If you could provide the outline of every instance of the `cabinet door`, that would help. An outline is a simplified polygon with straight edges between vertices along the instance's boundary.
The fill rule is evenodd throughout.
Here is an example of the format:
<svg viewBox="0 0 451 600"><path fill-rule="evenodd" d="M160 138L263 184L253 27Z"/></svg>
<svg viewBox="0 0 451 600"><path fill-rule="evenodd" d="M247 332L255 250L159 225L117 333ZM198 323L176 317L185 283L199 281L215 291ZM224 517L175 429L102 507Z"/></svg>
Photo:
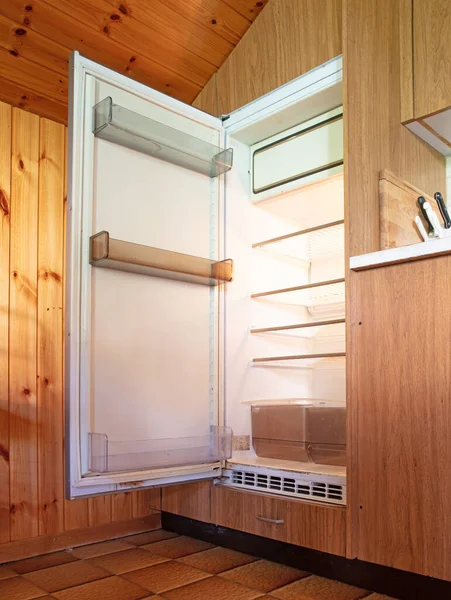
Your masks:
<svg viewBox="0 0 451 600"><path fill-rule="evenodd" d="M413 0L413 56L414 116L418 118L435 113L451 106L451 46L449 42L449 33L451 29L451 0Z"/></svg>
<svg viewBox="0 0 451 600"><path fill-rule="evenodd" d="M221 121L100 66L74 53L71 66L71 100L69 126L69 174L66 317L66 373L68 485L69 498L215 476L230 450L231 432L223 428L219 405L218 369L220 341L217 309L225 281L230 280L230 264L222 254L223 172L230 167L231 153L221 151L223 136Z"/></svg>
<svg viewBox="0 0 451 600"><path fill-rule="evenodd" d="M352 480L355 501L351 507L353 523L350 531L359 559L443 579L451 579L451 408L450 399L451 377L451 355L449 349L451 330L450 308L451 302L451 257L441 257L358 272L350 273L350 289L354 307L351 325L351 347L355 349L351 375L352 400L350 422L354 432L356 452Z"/></svg>
<svg viewBox="0 0 451 600"><path fill-rule="evenodd" d="M293 500L284 500L268 495L235 490L220 486L213 486L211 500L211 519L212 523L253 534L306 547L313 549L338 555L345 555L345 536L346 516L344 507L325 506Z"/></svg>

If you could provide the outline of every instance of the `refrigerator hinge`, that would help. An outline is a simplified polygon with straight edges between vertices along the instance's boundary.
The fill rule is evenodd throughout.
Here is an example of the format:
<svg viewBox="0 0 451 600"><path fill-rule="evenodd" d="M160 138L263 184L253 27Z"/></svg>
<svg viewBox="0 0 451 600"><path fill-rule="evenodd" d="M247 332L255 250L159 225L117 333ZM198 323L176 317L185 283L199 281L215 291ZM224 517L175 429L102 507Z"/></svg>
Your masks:
<svg viewBox="0 0 451 600"><path fill-rule="evenodd" d="M213 486L219 486L225 484L226 482L229 478L230 477L222 475L213 479Z"/></svg>
<svg viewBox="0 0 451 600"><path fill-rule="evenodd" d="M219 117L222 122L223 122L230 118L230 114L225 114L227 115L222 115Z"/></svg>

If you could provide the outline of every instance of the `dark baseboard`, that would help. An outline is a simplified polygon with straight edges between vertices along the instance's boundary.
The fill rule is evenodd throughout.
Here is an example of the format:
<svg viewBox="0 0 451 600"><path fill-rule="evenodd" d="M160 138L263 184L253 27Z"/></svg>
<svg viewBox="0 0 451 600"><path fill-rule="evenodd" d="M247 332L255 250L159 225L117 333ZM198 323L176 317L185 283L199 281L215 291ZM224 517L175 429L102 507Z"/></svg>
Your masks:
<svg viewBox="0 0 451 600"><path fill-rule="evenodd" d="M242 532L190 519L169 513L162 512L162 527L167 530L204 540L214 544L236 550L307 571L322 576L403 600L435 600L451 598L451 582L449 582L362 561L356 559L352 560Z"/></svg>

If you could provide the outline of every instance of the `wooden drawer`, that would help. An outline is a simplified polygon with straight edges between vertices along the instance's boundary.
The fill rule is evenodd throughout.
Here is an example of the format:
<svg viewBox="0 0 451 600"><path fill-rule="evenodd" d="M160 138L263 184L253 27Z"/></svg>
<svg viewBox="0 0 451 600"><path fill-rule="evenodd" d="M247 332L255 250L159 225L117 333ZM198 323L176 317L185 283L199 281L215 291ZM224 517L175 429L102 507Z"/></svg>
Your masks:
<svg viewBox="0 0 451 600"><path fill-rule="evenodd" d="M212 487L211 504L211 517L212 523L253 534L310 548L338 555L345 556L345 542L346 512L344 507L334 507L326 506L294 500L284 499L269 495L237 490L220 486Z"/></svg>

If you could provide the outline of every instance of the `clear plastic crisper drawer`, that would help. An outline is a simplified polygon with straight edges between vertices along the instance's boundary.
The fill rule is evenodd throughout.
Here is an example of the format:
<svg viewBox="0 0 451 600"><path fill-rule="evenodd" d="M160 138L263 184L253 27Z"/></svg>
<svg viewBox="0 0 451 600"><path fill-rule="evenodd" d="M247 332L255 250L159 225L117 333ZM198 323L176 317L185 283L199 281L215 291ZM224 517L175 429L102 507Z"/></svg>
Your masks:
<svg viewBox="0 0 451 600"><path fill-rule="evenodd" d="M289 399L285 401L266 401L256 402L251 405L252 433L254 452L261 457L308 462L320 464L344 466L346 462L346 408L344 402L338 402L323 400Z"/></svg>
<svg viewBox="0 0 451 600"><path fill-rule="evenodd" d="M114 104L111 97L107 97L94 106L93 125L93 132L95 136L126 147L155 157L210 177L215 177L231 169L233 161L233 150L217 146L118 105Z"/></svg>
<svg viewBox="0 0 451 600"><path fill-rule="evenodd" d="M212 426L209 433L202 436L180 438L125 441L112 441L106 434L94 433L89 433L89 470L94 473L121 472L167 468L172 467L213 463L229 459L232 454L232 430L227 427Z"/></svg>

